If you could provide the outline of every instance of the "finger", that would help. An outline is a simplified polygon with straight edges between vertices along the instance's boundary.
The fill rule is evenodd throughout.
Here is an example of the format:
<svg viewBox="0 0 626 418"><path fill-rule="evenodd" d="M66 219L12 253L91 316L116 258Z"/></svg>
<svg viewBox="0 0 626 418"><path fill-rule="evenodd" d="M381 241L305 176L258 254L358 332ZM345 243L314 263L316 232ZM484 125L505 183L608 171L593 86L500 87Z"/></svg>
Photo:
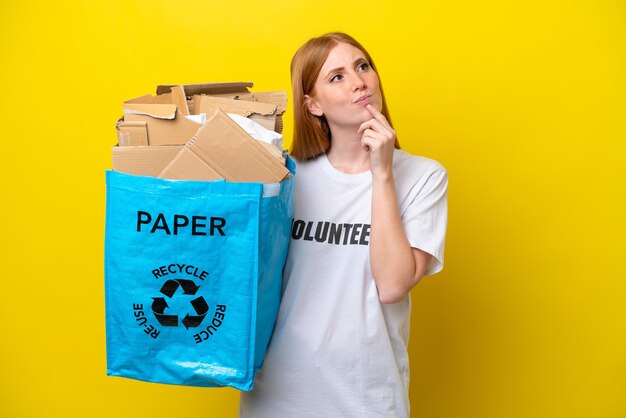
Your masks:
<svg viewBox="0 0 626 418"><path fill-rule="evenodd" d="M370 152L372 151L372 147L368 138L362 138L361 141L362 146L364 151Z"/></svg>
<svg viewBox="0 0 626 418"><path fill-rule="evenodd" d="M361 139L362 144L366 144L371 150L382 148L381 147L385 139L379 134L372 130L367 129L364 133Z"/></svg>
<svg viewBox="0 0 626 418"><path fill-rule="evenodd" d="M375 119L370 119L370 120L363 122L360 126L358 130L358 134L362 132L366 129L372 129L381 133L391 133L391 132L387 127L377 120Z"/></svg>
<svg viewBox="0 0 626 418"><path fill-rule="evenodd" d="M385 126L391 129L391 127L386 118L381 112L372 105L367 103L366 108L372 115L376 120L380 122Z"/></svg>
<svg viewBox="0 0 626 418"><path fill-rule="evenodd" d="M366 137L365 135L361 137L361 143L364 150L369 152L370 151L372 150L371 143L371 141L369 137Z"/></svg>
<svg viewBox="0 0 626 418"><path fill-rule="evenodd" d="M395 139L395 135L391 132L384 130L381 132L371 128L366 128L362 133L362 138L367 137L375 138L378 144L378 147L387 146L393 146Z"/></svg>

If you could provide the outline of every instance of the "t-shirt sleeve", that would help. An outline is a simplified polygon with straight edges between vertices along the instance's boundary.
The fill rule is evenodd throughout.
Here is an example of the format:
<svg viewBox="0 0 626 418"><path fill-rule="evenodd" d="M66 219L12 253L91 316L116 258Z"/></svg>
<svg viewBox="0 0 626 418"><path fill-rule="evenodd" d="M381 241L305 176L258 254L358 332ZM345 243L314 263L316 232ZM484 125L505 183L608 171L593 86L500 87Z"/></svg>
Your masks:
<svg viewBox="0 0 626 418"><path fill-rule="evenodd" d="M406 235L411 246L431 254L433 257L424 275L431 275L443 270L445 239L447 224L447 191L448 177L445 169L440 168L430 173L423 185L416 193L410 204L402 214L402 218Z"/></svg>

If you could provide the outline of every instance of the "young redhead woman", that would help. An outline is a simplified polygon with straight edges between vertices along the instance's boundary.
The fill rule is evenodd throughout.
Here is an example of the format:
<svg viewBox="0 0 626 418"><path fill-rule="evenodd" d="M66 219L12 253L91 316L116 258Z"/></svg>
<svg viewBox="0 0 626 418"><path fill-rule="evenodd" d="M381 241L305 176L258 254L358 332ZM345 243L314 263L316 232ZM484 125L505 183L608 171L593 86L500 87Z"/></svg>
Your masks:
<svg viewBox="0 0 626 418"><path fill-rule="evenodd" d="M291 65L295 121L291 154L297 161L294 218L287 262L284 270L283 299L263 369L257 375L254 390L241 395L240 418L409 418L408 382L409 376L407 348L410 312L410 291L424 275L434 274L442 269L447 215L447 173L437 161L411 155L399 149L376 68L370 55L356 40L343 33L331 33L310 40L296 52Z"/></svg>

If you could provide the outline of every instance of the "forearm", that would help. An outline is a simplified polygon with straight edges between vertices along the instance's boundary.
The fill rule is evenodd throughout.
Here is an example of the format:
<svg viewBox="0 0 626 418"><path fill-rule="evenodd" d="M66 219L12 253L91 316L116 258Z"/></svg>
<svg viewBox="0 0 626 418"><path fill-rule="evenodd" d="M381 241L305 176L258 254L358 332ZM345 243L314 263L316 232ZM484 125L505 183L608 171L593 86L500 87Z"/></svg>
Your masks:
<svg viewBox="0 0 626 418"><path fill-rule="evenodd" d="M372 216L370 242L370 256L372 272L377 286L381 302L386 303L397 302L406 296L419 280L423 272L417 272L416 259L406 236L399 211L393 174L373 178L372 191Z"/></svg>
<svg viewBox="0 0 626 418"><path fill-rule="evenodd" d="M361 124L358 131L363 134L362 144L370 153L370 170L372 174L372 212L370 240L370 260L373 276L378 290L379 298L382 303L393 303L402 300L422 277L431 258L430 254L411 247L405 233L399 210L393 174L393 162L395 138L395 132L384 116L370 104L366 105L373 118Z"/></svg>

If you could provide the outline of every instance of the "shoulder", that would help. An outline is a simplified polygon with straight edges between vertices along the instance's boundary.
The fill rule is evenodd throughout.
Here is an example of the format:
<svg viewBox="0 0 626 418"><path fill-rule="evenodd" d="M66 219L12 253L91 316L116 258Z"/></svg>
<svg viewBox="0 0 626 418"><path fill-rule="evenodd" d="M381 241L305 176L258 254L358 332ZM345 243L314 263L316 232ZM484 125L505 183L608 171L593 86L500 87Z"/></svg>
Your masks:
<svg viewBox="0 0 626 418"><path fill-rule="evenodd" d="M444 166L437 161L423 156L416 156L402 150L396 149L394 153L394 159L393 163L394 171L394 175L398 181L398 179L408 178L414 180L412 181L424 180L435 174L439 176L447 177L447 172Z"/></svg>
<svg viewBox="0 0 626 418"><path fill-rule="evenodd" d="M319 169L321 166L321 161L324 155L319 156L311 159L306 160L302 160L291 157L294 162L296 166L296 173L299 174L313 170Z"/></svg>

